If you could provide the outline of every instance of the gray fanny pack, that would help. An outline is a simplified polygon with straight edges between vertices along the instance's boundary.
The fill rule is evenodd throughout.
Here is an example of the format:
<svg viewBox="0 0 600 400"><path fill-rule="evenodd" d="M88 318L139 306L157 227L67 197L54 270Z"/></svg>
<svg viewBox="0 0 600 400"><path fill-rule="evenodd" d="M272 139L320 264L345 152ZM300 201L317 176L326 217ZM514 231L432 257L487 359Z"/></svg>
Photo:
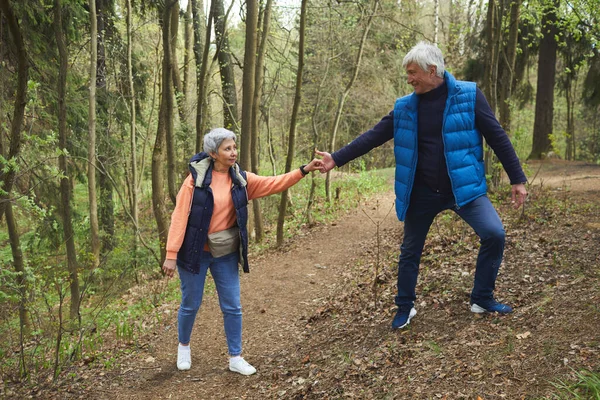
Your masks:
<svg viewBox="0 0 600 400"><path fill-rule="evenodd" d="M217 258L230 254L239 250L240 242L239 227L236 226L222 231L212 233L208 235L208 244L212 257Z"/></svg>

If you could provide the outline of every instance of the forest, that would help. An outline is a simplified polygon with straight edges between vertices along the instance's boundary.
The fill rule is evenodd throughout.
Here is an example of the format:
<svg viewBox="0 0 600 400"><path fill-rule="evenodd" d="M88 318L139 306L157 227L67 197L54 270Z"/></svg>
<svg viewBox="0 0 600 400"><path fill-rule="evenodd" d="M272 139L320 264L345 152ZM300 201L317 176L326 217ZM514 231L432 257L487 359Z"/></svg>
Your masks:
<svg viewBox="0 0 600 400"><path fill-rule="evenodd" d="M5 385L0 394L11 398L9 386L51 387L68 381L80 365L97 364L110 369L112 357L101 357L108 342L131 343L148 333L142 315L164 318L157 310L164 301L177 302L177 282L163 280L161 271L171 214L180 185L188 172L188 160L202 149L202 136L213 127L225 127L237 133L241 168L266 176L288 172L314 158L314 148L332 152L373 126L392 110L395 99L412 92L401 63L404 56L418 41L431 41L443 50L447 70L459 79L477 82L511 141L531 181L536 162L555 161L600 165L600 5L597 0L302 0L296 1L238 0L0 0L0 336L0 374ZM253 201L250 222L252 254L289 246L295 237L328 224L378 192L389 189L387 170L395 164L392 143L387 143L342 168L323 175L314 174L280 195ZM507 184L502 167L489 148L486 152L486 172L491 190L502 192ZM123 298L148 282L154 289L132 305Z"/></svg>

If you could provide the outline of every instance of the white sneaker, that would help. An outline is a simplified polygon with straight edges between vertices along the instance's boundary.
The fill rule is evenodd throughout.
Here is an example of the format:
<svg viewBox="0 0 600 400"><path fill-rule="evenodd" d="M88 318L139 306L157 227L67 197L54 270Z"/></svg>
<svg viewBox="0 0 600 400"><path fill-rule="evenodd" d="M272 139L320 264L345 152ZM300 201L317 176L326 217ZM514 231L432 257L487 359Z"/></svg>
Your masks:
<svg viewBox="0 0 600 400"><path fill-rule="evenodd" d="M247 362L241 356L238 356L230 358L229 363L229 370L235 372L248 376L256 373L256 369L252 365Z"/></svg>
<svg viewBox="0 0 600 400"><path fill-rule="evenodd" d="M190 348L189 346L185 346L179 345L178 348L177 366L178 370L189 370L191 367L191 353Z"/></svg>

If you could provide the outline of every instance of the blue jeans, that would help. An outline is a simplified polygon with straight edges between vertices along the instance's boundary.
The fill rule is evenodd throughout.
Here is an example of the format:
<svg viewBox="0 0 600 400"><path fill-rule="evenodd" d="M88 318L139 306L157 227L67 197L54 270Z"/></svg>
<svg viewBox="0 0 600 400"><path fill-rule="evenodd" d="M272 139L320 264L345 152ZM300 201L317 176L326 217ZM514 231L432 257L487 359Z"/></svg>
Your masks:
<svg viewBox="0 0 600 400"><path fill-rule="evenodd" d="M428 231L436 215L445 210L451 209L473 228L480 239L480 248L476 264L476 269L473 289L471 295L471 302L476 302L493 298L495 283L499 268L502 261L505 241L505 233L501 220L487 196L480 197L464 206L457 209L453 195L444 195L435 192L425 185L414 185L404 224L404 236L398 266L398 294L395 299L395 303L401 308L412 307L416 298L415 290L419 269L420 260Z"/></svg>
<svg viewBox="0 0 600 400"><path fill-rule="evenodd" d="M238 253L236 252L217 258L213 258L210 252L203 251L201 258L199 274L194 274L182 268L178 267L181 284L182 299L178 314L178 335L180 343L185 344L190 343L190 338L197 312L201 306L206 275L209 268L215 284L224 321L224 327L229 355L234 356L240 355L242 351L241 335L242 331L242 316L240 296L240 284L238 270Z"/></svg>

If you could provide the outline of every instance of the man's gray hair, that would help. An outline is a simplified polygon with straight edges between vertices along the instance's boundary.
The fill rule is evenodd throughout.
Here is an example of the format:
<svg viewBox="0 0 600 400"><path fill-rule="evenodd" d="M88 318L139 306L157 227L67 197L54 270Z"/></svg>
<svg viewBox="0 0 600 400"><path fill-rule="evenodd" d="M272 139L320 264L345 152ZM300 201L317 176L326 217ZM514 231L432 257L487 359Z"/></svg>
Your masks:
<svg viewBox="0 0 600 400"><path fill-rule="evenodd" d="M406 68L407 65L411 63L416 63L422 70L427 71L429 66L435 66L437 69L437 76L443 78L444 76L444 59L441 51L437 46L425 41L421 41L410 50L403 59L403 68Z"/></svg>
<svg viewBox="0 0 600 400"><path fill-rule="evenodd" d="M224 128L214 128L204 135L203 142L203 146L204 152L209 154L212 152L217 153L220 146L224 140L229 139L236 141L236 134L229 130Z"/></svg>

